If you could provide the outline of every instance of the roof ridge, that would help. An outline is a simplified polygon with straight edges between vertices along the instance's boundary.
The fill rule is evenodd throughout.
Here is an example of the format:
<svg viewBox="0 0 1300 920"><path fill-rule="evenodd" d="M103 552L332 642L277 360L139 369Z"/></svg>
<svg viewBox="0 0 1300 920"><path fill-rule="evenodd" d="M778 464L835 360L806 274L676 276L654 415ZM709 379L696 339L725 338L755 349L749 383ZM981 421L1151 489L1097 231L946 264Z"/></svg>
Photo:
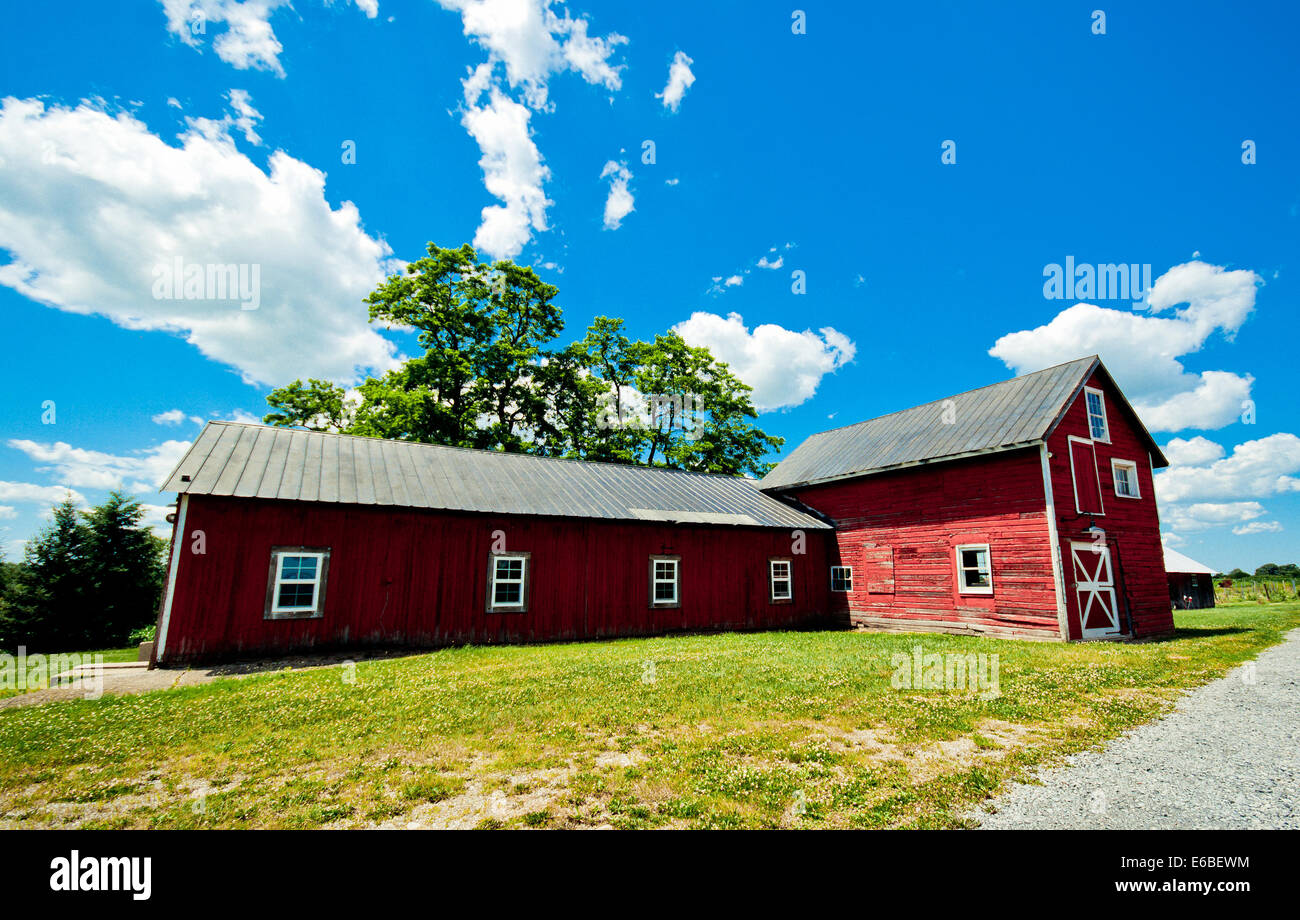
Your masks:
<svg viewBox="0 0 1300 920"><path fill-rule="evenodd" d="M867 418L850 424L822 430L809 435L809 438L844 430L939 403L988 389L1048 372L1071 364L1098 359L1099 356L1095 354L1074 359L1034 371L956 393L921 403L902 409Z"/></svg>
<svg viewBox="0 0 1300 920"><path fill-rule="evenodd" d="M367 441L372 441L471 453L527 458L532 460L564 462L588 466L601 466L644 471L658 471L666 473L740 481L755 484L760 481L749 476L678 469L659 466L643 466L638 464L599 460L588 460L571 457L551 457L528 453L477 448L349 434L283 426L268 425L230 420L210 419L204 425L219 425L254 429L258 428Z"/></svg>

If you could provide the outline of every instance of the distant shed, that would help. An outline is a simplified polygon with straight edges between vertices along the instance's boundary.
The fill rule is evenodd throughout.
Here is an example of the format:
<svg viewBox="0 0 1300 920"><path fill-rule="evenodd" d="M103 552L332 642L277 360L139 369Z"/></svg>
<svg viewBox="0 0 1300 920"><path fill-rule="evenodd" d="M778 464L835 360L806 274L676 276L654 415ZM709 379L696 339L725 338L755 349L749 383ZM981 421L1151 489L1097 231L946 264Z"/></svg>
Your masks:
<svg viewBox="0 0 1300 920"><path fill-rule="evenodd" d="M1214 570L1166 546L1164 550L1165 566L1169 584L1171 603L1175 609L1194 609L1211 608L1215 607L1214 583L1213 578Z"/></svg>

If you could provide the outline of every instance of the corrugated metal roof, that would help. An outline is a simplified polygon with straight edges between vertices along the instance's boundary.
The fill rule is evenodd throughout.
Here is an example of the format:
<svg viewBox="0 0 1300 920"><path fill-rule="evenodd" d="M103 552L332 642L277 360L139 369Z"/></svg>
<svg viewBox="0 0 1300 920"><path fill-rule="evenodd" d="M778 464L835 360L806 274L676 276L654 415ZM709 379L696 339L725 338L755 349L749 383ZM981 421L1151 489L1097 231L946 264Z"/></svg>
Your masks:
<svg viewBox="0 0 1300 920"><path fill-rule="evenodd" d="M810 436L758 484L765 490L788 488L921 463L1032 444L1046 436L1099 361L1091 356L881 417ZM943 421L949 400L952 404L951 423Z"/></svg>
<svg viewBox="0 0 1300 920"><path fill-rule="evenodd" d="M739 477L569 460L225 422L209 422L164 484L163 491L270 499L348 503L494 513L809 529L826 529L828 525L761 492L754 480Z"/></svg>
<svg viewBox="0 0 1300 920"><path fill-rule="evenodd" d="M1163 548L1165 572L1173 573L1194 574L1215 574L1214 570L1166 546Z"/></svg>

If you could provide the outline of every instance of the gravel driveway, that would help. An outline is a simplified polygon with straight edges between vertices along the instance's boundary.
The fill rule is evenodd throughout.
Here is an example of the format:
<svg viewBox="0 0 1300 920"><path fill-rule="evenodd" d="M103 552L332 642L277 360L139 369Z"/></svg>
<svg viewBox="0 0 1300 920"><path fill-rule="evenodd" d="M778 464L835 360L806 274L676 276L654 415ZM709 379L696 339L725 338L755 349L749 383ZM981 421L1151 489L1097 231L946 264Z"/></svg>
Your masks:
<svg viewBox="0 0 1300 920"><path fill-rule="evenodd" d="M1085 829L1250 828L1300 828L1300 630L1294 630L1285 641L1220 679L1181 697L1176 710L1162 720L1139 727L1098 752L1086 752L1069 757L1065 766L1039 773L1043 785L1020 785L988 804L998 812L971 814L986 829L1078 828Z"/></svg>

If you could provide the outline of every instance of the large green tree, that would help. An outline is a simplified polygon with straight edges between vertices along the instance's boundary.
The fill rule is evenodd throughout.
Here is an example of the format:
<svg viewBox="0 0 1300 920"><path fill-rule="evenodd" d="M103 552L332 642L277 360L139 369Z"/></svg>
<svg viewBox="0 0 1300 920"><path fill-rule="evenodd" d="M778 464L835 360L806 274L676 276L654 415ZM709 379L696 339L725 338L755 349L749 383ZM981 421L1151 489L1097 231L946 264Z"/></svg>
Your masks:
<svg viewBox="0 0 1300 920"><path fill-rule="evenodd" d="M634 341L623 332L623 320L598 317L581 340L563 348L553 345L564 328L557 288L542 281L532 270L507 261L483 262L469 245L447 250L430 243L427 255L391 277L367 298L371 321L416 333L421 353L381 376L364 380L351 398L342 386L323 380L296 381L269 393L266 423L421 442L737 474L767 472L762 457L783 442L755 428L751 389L705 349L691 346L672 332L649 341Z"/></svg>

